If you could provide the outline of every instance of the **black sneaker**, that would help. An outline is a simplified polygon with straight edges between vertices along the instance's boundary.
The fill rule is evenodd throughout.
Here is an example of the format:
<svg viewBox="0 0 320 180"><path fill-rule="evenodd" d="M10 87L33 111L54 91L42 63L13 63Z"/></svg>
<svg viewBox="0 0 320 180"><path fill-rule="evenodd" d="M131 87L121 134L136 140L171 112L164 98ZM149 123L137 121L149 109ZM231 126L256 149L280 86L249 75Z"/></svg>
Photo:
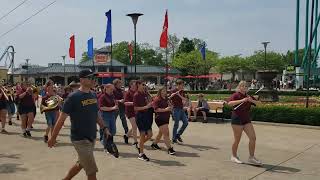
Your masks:
<svg viewBox="0 0 320 180"><path fill-rule="evenodd" d="M145 161L149 161L150 159L144 154L140 155L139 155L138 159Z"/></svg>
<svg viewBox="0 0 320 180"><path fill-rule="evenodd" d="M27 136L31 137L31 135L30 131L26 131Z"/></svg>
<svg viewBox="0 0 320 180"><path fill-rule="evenodd" d="M11 125L12 125L12 121L9 121L8 124Z"/></svg>
<svg viewBox="0 0 320 180"><path fill-rule="evenodd" d="M139 149L138 144L138 142L134 142L132 145L133 147L134 145L136 149Z"/></svg>
<svg viewBox="0 0 320 180"><path fill-rule="evenodd" d="M25 131L23 134L24 137L27 137L27 133Z"/></svg>
<svg viewBox="0 0 320 180"><path fill-rule="evenodd" d="M112 146L113 155L114 157L119 158L119 154L118 149L116 145L117 144L112 143L111 148Z"/></svg>
<svg viewBox="0 0 320 180"><path fill-rule="evenodd" d="M128 142L129 139L127 135L125 135L123 136L125 144L129 144L129 140Z"/></svg>
<svg viewBox="0 0 320 180"><path fill-rule="evenodd" d="M181 137L179 136L178 135L177 140L181 143L183 143L183 141Z"/></svg>
<svg viewBox="0 0 320 180"><path fill-rule="evenodd" d="M173 147L172 147L168 149L168 154L173 155L176 153L173 149Z"/></svg>
<svg viewBox="0 0 320 180"><path fill-rule="evenodd" d="M151 147L152 149L157 150L161 150L161 149L157 144L153 143L152 142Z"/></svg>
<svg viewBox="0 0 320 180"><path fill-rule="evenodd" d="M176 139L173 139L172 142L172 144L178 143Z"/></svg>
<svg viewBox="0 0 320 180"><path fill-rule="evenodd" d="M44 142L47 143L48 141L48 136L46 134L44 137Z"/></svg>

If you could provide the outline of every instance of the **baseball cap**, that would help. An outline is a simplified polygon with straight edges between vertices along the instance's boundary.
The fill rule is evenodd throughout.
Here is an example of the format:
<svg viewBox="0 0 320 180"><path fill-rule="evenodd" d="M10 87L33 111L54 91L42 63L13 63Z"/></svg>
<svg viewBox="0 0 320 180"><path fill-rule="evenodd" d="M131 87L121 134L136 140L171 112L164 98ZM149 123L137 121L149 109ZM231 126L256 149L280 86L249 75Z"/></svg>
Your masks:
<svg viewBox="0 0 320 180"><path fill-rule="evenodd" d="M85 70L81 70L79 73L79 78L86 78L92 76L94 76L94 74L92 70L90 69L83 69Z"/></svg>

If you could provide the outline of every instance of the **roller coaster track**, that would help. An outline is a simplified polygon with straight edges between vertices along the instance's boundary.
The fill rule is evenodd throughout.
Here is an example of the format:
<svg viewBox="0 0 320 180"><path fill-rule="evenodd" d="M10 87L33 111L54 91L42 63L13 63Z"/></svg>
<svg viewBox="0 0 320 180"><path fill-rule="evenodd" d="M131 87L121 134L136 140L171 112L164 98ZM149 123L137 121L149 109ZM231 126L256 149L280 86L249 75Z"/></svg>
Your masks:
<svg viewBox="0 0 320 180"><path fill-rule="evenodd" d="M11 68L11 72L13 75L14 65L14 57L15 51L13 46L8 46L0 57L0 62L4 59L5 55L7 58L5 62L6 64L9 59L9 64L8 68ZM11 76L11 80L10 78L11 83L13 83L13 76Z"/></svg>

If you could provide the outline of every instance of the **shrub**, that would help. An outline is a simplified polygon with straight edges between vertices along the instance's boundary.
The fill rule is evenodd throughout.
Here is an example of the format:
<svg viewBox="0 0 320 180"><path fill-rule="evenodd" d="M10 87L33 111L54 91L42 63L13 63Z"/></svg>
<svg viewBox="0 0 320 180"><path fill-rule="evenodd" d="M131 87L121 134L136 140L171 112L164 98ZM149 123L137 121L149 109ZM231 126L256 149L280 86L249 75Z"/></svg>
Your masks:
<svg viewBox="0 0 320 180"><path fill-rule="evenodd" d="M253 107L251 112L252 120L255 121L273 122L278 123L294 124L309 125L316 126L320 126L320 109L315 107L309 108L299 107L277 106L260 106L256 107ZM225 112L225 118L230 118L232 108L228 106L224 108Z"/></svg>

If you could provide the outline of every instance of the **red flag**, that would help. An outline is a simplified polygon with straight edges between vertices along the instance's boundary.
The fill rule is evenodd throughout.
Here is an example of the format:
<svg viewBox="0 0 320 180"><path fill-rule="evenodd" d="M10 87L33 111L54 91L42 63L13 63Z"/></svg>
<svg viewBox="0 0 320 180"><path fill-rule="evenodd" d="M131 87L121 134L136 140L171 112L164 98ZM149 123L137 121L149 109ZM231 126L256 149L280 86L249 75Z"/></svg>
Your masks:
<svg viewBox="0 0 320 180"><path fill-rule="evenodd" d="M75 58L75 38L73 34L70 38L70 42L69 53L69 57L71 58Z"/></svg>
<svg viewBox="0 0 320 180"><path fill-rule="evenodd" d="M130 42L128 45L130 60L130 64L132 64L133 57L132 46Z"/></svg>
<svg viewBox="0 0 320 180"><path fill-rule="evenodd" d="M164 24L163 27L163 28L160 39L160 47L163 48L167 48L168 40L168 12L166 11Z"/></svg>

